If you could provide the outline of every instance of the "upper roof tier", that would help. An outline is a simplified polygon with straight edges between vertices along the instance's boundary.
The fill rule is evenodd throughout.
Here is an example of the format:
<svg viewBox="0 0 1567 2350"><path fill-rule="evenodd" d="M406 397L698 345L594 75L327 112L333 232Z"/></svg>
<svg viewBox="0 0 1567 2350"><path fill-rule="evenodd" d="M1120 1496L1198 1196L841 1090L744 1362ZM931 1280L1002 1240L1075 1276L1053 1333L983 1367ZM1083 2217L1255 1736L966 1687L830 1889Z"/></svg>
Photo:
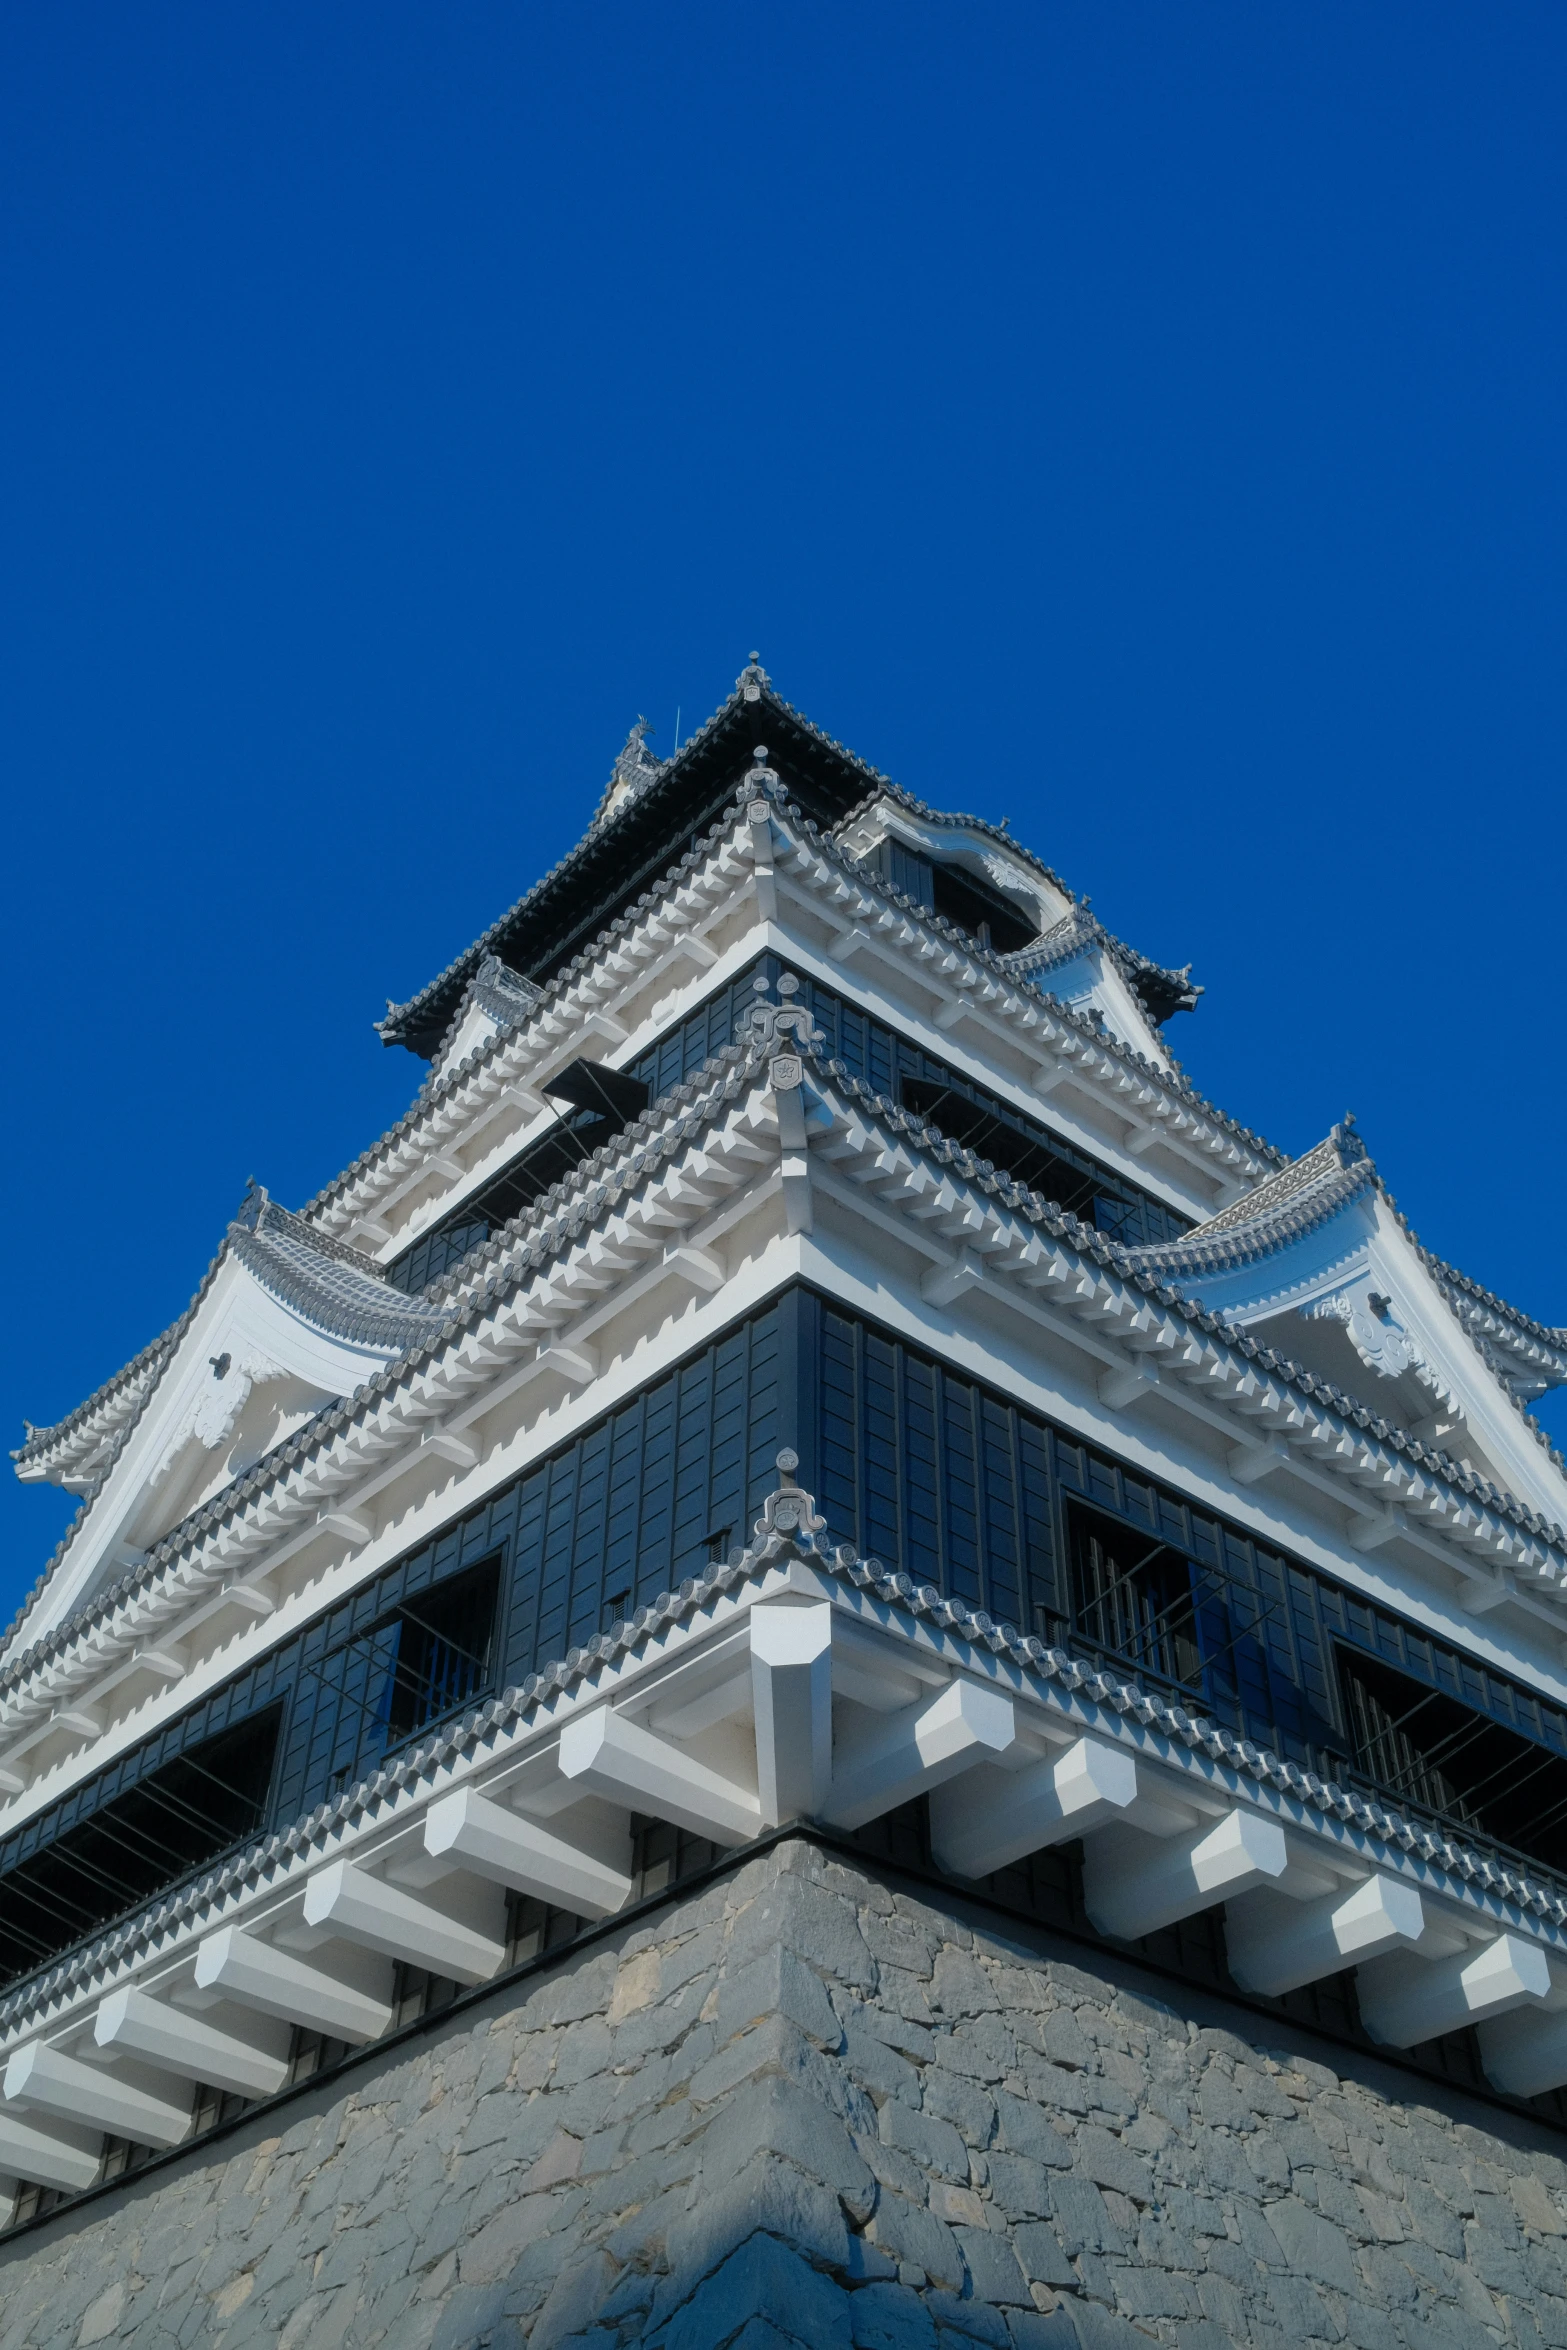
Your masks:
<svg viewBox="0 0 1567 2350"><path fill-rule="evenodd" d="M498 964L527 982L546 982L664 873L675 854L727 808L759 745L765 744L767 763L803 814L825 828L836 827L869 800L890 795L927 825L954 826L991 840L1039 874L1059 899L1062 919L1070 920L1078 904L1072 891L1001 826L929 810L782 700L754 654L720 709L665 762L648 749L644 719L633 727L582 840L460 956L405 1004L390 1003L377 1028L385 1043L405 1045L428 1060L440 1055L472 983L487 963ZM1084 919L1153 1023L1194 1005L1198 993L1187 971L1170 972L1111 938L1085 911Z"/></svg>

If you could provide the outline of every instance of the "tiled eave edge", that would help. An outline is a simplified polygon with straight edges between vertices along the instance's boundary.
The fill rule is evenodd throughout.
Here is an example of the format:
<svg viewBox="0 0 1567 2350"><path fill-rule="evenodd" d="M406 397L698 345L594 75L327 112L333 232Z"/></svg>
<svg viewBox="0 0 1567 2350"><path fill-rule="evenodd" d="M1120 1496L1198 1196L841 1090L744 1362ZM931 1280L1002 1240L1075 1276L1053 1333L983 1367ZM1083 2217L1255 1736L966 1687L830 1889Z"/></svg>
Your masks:
<svg viewBox="0 0 1567 2350"><path fill-rule="evenodd" d="M736 812L711 830L648 892L546 985L537 1006L516 1026L485 1041L444 1073L385 1135L299 1212L339 1235L378 1215L426 1173L431 1161L458 1144L502 1097L558 1062L560 1049L594 1013L610 1013L658 965L673 958L676 938L698 934L731 903L735 884L754 875L758 846L749 806L767 800L772 854L794 879L827 892L840 917L852 903L889 936L908 933L922 959L947 972L992 1013L1026 1032L1029 1051L1071 1061L1074 1079L1102 1093L1120 1117L1135 1111L1234 1182L1250 1185L1286 1163L1285 1155L1203 1099L1180 1074L1165 1071L1035 984L1012 977L1004 960L860 868L788 800L782 785L756 769L739 785Z"/></svg>
<svg viewBox="0 0 1567 2350"><path fill-rule="evenodd" d="M1245 1451L1265 1450L1277 1439L1290 1463L1367 1524L1393 1506L1404 1513L1386 1528L1403 1532L1460 1574L1478 1582L1499 1565L1533 1576L1524 1604L1550 1598L1549 1621L1560 1629L1558 1601L1567 1591L1567 1533L1519 1500L1367 1410L1357 1400L1156 1280L1131 1253L1017 1184L861 1084L839 1063L809 1061L821 1084L811 1105L813 1181L839 1181L844 1198L907 1225L916 1214L925 1252L943 1258L927 1278L926 1295L978 1288L1077 1333L1117 1377L1130 1373L1215 1426Z"/></svg>
<svg viewBox="0 0 1567 2350"><path fill-rule="evenodd" d="M538 1001L517 1024L486 1039L422 1090L410 1108L382 1137L299 1211L301 1218L340 1235L362 1218L374 1216L427 1171L431 1161L465 1138L502 1097L558 1067L563 1046L575 1040L595 1013L611 1013L631 987L642 985L679 952L679 940L700 934L711 920L732 905L735 887L755 873L752 845L743 808L739 807L680 857L665 877L542 988ZM751 787L741 786L740 800L750 799Z"/></svg>
<svg viewBox="0 0 1567 2350"><path fill-rule="evenodd" d="M1130 1250L1128 1255L1154 1276L1226 1272L1263 1259L1319 1227L1376 1186L1375 1170L1368 1160L1352 1168L1339 1170L1262 1213L1254 1224L1234 1223L1209 1238L1200 1231L1176 1241Z"/></svg>
<svg viewBox="0 0 1567 2350"><path fill-rule="evenodd" d="M96 1465L98 1455L107 1453L159 1377L189 1316L189 1307L177 1320L56 1424L32 1429L21 1446L10 1454L19 1471L34 1471L44 1476L66 1477Z"/></svg>
<svg viewBox="0 0 1567 2350"><path fill-rule="evenodd" d="M712 828L666 877L546 987L525 1026L495 1035L462 1059L437 1086L425 1088L407 1113L338 1178L298 1211L296 1221L316 1227L325 1247L427 1172L432 1161L469 1133L502 1096L559 1065L563 1046L574 1043L593 1014L608 1009L677 955L679 939L697 933L732 902L733 885L754 871L744 816L739 814ZM113 1413L123 1413L129 1426L210 1283L211 1267L199 1291L176 1322L59 1423L36 1430L13 1458L44 1463L57 1443L76 1442L87 1452L120 1429Z"/></svg>
<svg viewBox="0 0 1567 2350"><path fill-rule="evenodd" d="M461 975L470 972L486 953L497 950L507 932L529 906L578 864L587 848L597 847L616 821L613 813L605 823L592 819L587 832L570 850L446 967L402 1004L388 1002L387 1013L375 1026L390 1042L398 1039L402 1030L415 1023L423 1008ZM690 764L726 719L740 707L744 696L738 687L668 761L660 763L660 781L666 781Z"/></svg>
<svg viewBox="0 0 1567 2350"><path fill-rule="evenodd" d="M1286 1446L1290 1465L1382 1539L1393 1529L1489 1595L1499 1572L1527 1579L1515 1596L1559 1631L1559 1596L1567 1585L1567 1540L1558 1527L1308 1372L1153 1279L1135 1257L863 1086L838 1064L812 1057L811 1177L831 1183L849 1156L870 1169L870 1179L847 1184L857 1207L899 1214L902 1231L930 1251L932 1198L947 1190L955 1267L967 1257L984 1280L1035 1316L1072 1333L1115 1375L1146 1380L1244 1450ZM435 1421L473 1394L530 1339L529 1311L556 1337L607 1293L588 1263L588 1296L572 1295L572 1274L626 1194L737 1111L762 1074L763 1045L724 1054L488 1245L438 1344L402 1358L340 1406L331 1408L163 1540L146 1562L0 1675L0 1736L11 1738L124 1660L149 1636L178 1637L175 1622L239 1575L266 1571L285 1543L314 1538L317 1521L373 1472L392 1473ZM520 1302L526 1328L520 1336L499 1326ZM522 1285L549 1267L548 1281L522 1299Z"/></svg>
<svg viewBox="0 0 1567 2350"><path fill-rule="evenodd" d="M613 1291L603 1267L612 1223L657 1234L626 1275L657 1262L669 1234L667 1193L673 1164L695 1146L712 1146L732 1120L770 1119L761 1087L765 1043L729 1050L600 1150L495 1237L465 1284L439 1337L397 1359L338 1406L330 1406L164 1537L144 1561L0 1671L0 1739L16 1739L52 1708L130 1657L150 1635L178 1639L178 1619L239 1576L259 1571L285 1539L311 1537L323 1509L344 1508L350 1489L415 1452L433 1426L534 1346L542 1349ZM699 1220L689 1201L676 1203L678 1226Z"/></svg>
<svg viewBox="0 0 1567 2350"><path fill-rule="evenodd" d="M778 695L765 670L753 662L740 674L734 690L714 712L667 760L657 763L660 784L688 769L726 721L750 708L760 733L771 714L781 718L810 742L864 779L868 792L874 789L898 790L881 772L827 733ZM502 941L509 928L537 898L574 867L588 847L597 847L621 811L606 813L602 797L584 835L565 856L440 973L403 1004L391 1006L378 1028L381 1032L405 1028L421 1008ZM629 808L646 795L622 803Z"/></svg>
<svg viewBox="0 0 1567 2350"><path fill-rule="evenodd" d="M1567 1382L1567 1330L1540 1324L1440 1258L1420 1242L1407 1219L1388 1194L1383 1196L1460 1322L1471 1335L1504 1350L1522 1369L1550 1375L1553 1383Z"/></svg>
<svg viewBox="0 0 1567 2350"><path fill-rule="evenodd" d="M113 1412L105 1415L101 1457L80 1506L6 1632L4 1645L10 1646L83 1532L94 1503L157 1391L163 1373L211 1287L226 1254L231 1248L266 1291L318 1328L354 1343L401 1350L410 1344L420 1321L433 1333L441 1318L387 1287L384 1297L376 1294L374 1269L359 1255L328 1236L302 1231L309 1255L320 1253L340 1261L364 1284L357 1305L325 1288L308 1262L292 1266L267 1238L301 1229L300 1220L262 1198L265 1203L258 1227L236 1219L180 1319L108 1386L116 1391ZM99 1602L104 1604L145 1570L139 1567L117 1581ZM290 1441L301 1443L320 1418L316 1414ZM48 1467L49 1453L26 1448L26 1457ZM90 1398L64 1427L92 1412L96 1398ZM9 1666L0 1672L0 1693L5 1689ZM40 1432L39 1446L59 1431Z"/></svg>
<svg viewBox="0 0 1567 2350"><path fill-rule="evenodd" d="M119 1457L131 1439L183 1337L211 1288L230 1243L228 1234L210 1262L193 1297L177 1321L117 1378L125 1378L143 1364L145 1372L127 1385L124 1411L115 1410L112 1433L80 1506L0 1640L0 1653L10 1650L82 1532L91 1509ZM19 1660L14 1657L0 1671L0 1694L4 1693L9 1673ZM71 1416L71 1422L92 1411L96 1398L91 1398ZM121 1581L127 1586L139 1569ZM112 1380L99 1396L118 1384Z"/></svg>
<svg viewBox="0 0 1567 2350"><path fill-rule="evenodd" d="M1036 1055L1042 1046L1058 1061L1068 1062L1073 1077L1099 1091L1121 1117L1136 1118L1220 1167L1229 1181L1250 1186L1286 1163L1286 1155L1199 1096L1182 1075L1164 1069L1035 983L1013 976L1005 959L857 865L835 840L791 807L787 809L785 870L806 875L834 901L844 928L874 928L993 1016L1022 1032Z"/></svg>
<svg viewBox="0 0 1567 2350"><path fill-rule="evenodd" d="M1567 1357L1520 1334L1517 1317L1497 1299L1482 1305L1465 1292L1471 1287L1420 1244L1383 1185L1373 1162L1367 1156L1343 1167L1335 1161L1330 1171L1262 1210L1253 1224L1234 1218L1217 1229L1203 1228L1181 1240L1130 1251L1133 1261L1155 1278L1183 1279L1227 1272L1259 1262L1323 1225L1363 1195L1377 1192L1415 1249L1466 1337L1474 1344L1486 1373L1558 1470L1567 1471L1567 1462L1509 1382L1508 1372L1521 1367L1550 1376L1553 1383L1567 1380Z"/></svg>
<svg viewBox="0 0 1567 2350"><path fill-rule="evenodd" d="M0 2051L149 1965L172 1959L209 1931L277 1902L322 1862L398 1826L446 1786L509 1760L557 1732L569 1712L630 1693L651 1669L698 1654L751 1603L787 1589L823 1596L890 1638L936 1650L956 1671L990 1680L1079 1728L1130 1746L1147 1760L1270 1813L1287 1826L1352 1848L1360 1859L1402 1875L1471 1914L1567 1953L1567 1896L1552 1883L1524 1872L1499 1851L1457 1843L1424 1824L1300 1768L1131 1682L993 1619L800 1526L781 1531L770 1507L747 1548L703 1577L689 1579L591 1642L472 1712L286 1829L259 1840L175 1894L157 1900L0 1998Z"/></svg>

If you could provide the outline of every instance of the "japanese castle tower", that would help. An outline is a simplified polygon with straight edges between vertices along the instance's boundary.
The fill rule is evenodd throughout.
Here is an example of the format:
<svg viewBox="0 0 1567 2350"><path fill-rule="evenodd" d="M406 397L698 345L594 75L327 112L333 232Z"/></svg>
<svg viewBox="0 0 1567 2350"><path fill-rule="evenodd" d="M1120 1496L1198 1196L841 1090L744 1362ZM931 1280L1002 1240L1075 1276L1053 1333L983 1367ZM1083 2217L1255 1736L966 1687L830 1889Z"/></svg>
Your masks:
<svg viewBox="0 0 1567 2350"><path fill-rule="evenodd" d="M410 1110L312 1201L286 1206L252 1187L180 1319L56 1426L28 1430L16 1471L81 1497L0 1658L0 2350L63 2344L860 2350L1567 2342L1567 1471L1529 1411L1567 1372L1567 1339L1423 1249L1349 1120L1293 1160L1199 1095L1165 1040L1202 991L1123 943L1004 825L927 808L790 708L754 657L721 709L666 762L634 728L578 846L379 1030L427 1064Z"/></svg>

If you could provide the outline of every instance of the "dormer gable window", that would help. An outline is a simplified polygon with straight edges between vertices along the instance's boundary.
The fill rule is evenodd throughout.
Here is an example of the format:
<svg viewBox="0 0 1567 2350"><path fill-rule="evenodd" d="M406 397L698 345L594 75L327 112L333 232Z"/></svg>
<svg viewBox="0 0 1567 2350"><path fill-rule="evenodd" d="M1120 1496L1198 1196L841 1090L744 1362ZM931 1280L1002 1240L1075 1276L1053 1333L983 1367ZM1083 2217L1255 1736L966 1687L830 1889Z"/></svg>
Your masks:
<svg viewBox="0 0 1567 2350"><path fill-rule="evenodd" d="M864 860L867 868L879 874L892 888L966 932L979 945L1007 954L1031 943L1037 929L1020 907L970 870L937 859L890 834L879 841Z"/></svg>

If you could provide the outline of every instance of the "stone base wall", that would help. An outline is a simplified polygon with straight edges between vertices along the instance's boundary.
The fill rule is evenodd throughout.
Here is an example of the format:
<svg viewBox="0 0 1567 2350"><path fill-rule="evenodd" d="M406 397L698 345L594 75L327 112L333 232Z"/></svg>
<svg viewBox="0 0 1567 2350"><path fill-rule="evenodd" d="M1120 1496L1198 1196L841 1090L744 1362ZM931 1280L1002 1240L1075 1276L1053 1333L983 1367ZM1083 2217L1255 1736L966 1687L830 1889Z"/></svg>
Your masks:
<svg viewBox="0 0 1567 2350"><path fill-rule="evenodd" d="M386 2054L0 2248L0 2350L62 2350L99 2343L208 2350L515 2350L852 2350L1135 2350L1153 2340L1180 2350L1298 2350L1316 2343L1399 2350L1567 2345L1567 2170L1547 2129L1315 2042L1200 1994L1181 1999L1139 1968L902 1888L801 1841L787 1843Z"/></svg>

